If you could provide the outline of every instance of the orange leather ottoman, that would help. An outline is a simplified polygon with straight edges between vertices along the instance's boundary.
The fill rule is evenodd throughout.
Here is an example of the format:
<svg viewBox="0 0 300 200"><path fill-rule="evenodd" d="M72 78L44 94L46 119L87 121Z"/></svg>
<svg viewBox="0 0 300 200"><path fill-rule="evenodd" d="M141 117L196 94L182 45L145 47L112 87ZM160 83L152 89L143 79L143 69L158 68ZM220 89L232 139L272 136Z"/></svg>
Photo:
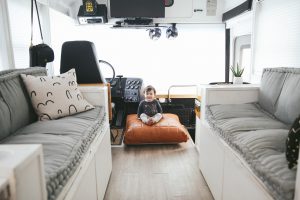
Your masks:
<svg viewBox="0 0 300 200"><path fill-rule="evenodd" d="M157 143L175 143L186 142L188 139L188 132L185 127L181 124L177 115L173 114L163 114L163 118L157 123L151 126L145 124L139 119L138 119L136 114L132 114L127 116L126 122L126 126L124 138L124 144L134 144Z"/></svg>

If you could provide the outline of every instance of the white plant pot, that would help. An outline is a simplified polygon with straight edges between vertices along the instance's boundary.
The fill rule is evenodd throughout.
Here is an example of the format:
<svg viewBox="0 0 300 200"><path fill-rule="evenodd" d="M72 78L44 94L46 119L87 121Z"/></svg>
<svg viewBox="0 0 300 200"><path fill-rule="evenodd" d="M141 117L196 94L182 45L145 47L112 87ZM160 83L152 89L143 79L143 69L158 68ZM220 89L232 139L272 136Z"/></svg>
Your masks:
<svg viewBox="0 0 300 200"><path fill-rule="evenodd" d="M233 84L243 84L243 78L241 77L234 77L233 80Z"/></svg>

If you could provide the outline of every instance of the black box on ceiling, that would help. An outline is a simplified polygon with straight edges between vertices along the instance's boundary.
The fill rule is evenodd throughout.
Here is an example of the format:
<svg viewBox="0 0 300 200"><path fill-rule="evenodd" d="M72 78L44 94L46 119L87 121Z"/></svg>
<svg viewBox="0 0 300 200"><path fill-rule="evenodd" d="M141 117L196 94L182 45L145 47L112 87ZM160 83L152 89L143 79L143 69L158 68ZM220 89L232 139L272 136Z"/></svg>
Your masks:
<svg viewBox="0 0 300 200"><path fill-rule="evenodd" d="M110 0L110 9L111 17L116 18L164 18L165 16L165 1L163 0Z"/></svg>
<svg viewBox="0 0 300 200"><path fill-rule="evenodd" d="M96 10L95 14L84 14L87 12L84 12L84 5L80 6L78 13L78 20L80 24L87 24L100 23L104 23L108 22L107 15L107 9L106 5L102 4L98 4L97 6L97 10Z"/></svg>

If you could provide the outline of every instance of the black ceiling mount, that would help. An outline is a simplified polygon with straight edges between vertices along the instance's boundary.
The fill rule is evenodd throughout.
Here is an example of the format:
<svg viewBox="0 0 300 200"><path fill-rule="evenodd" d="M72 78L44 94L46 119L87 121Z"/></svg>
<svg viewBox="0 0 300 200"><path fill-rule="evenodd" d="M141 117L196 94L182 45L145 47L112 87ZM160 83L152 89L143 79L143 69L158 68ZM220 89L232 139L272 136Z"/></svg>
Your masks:
<svg viewBox="0 0 300 200"><path fill-rule="evenodd" d="M153 23L153 19L147 18L134 18L132 19L126 19L124 20L124 24L131 25L149 25Z"/></svg>

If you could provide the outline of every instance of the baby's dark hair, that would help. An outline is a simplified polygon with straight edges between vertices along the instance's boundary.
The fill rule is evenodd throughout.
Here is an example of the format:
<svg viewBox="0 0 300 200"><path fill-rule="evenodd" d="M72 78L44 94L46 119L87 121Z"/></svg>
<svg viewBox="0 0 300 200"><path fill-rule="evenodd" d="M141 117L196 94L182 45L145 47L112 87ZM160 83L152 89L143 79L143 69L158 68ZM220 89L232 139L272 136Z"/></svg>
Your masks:
<svg viewBox="0 0 300 200"><path fill-rule="evenodd" d="M148 92L153 91L154 93L155 94L156 94L156 90L153 86L149 85L146 87L145 86L144 93L144 94Z"/></svg>

